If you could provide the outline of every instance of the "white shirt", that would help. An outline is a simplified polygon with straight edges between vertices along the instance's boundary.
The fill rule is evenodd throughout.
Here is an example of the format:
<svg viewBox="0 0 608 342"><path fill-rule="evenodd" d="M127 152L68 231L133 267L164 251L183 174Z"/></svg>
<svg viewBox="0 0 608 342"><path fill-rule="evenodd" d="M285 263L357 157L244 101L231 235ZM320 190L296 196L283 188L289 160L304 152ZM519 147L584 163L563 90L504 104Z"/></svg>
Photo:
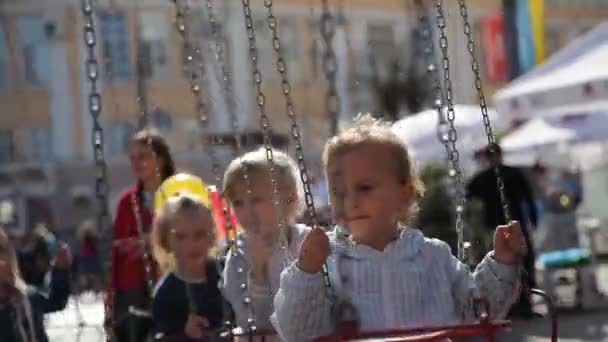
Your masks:
<svg viewBox="0 0 608 342"><path fill-rule="evenodd" d="M288 254L284 251L278 242L274 245L268 265L268 286L256 286L248 277L250 267L246 250L246 235L240 235L237 239L237 252L229 252L223 274L222 292L231 305L235 313L237 326L245 329L248 327L247 322L250 317L250 309L258 331L265 330L274 330L269 320L273 310L273 298L278 290L281 271L293 260L287 260L287 254L297 258L299 246L310 229L303 225L289 226L289 239ZM248 295L251 300L251 308L244 304L244 299Z"/></svg>
<svg viewBox="0 0 608 342"><path fill-rule="evenodd" d="M327 261L334 295L352 303L357 312L361 331L372 331L420 326L455 324L474 319L472 302L476 293L489 301L491 318L504 316L516 298L518 291L517 267L501 264L493 260L490 254L486 256L473 275L457 258L452 255L448 245L443 241L425 238L420 231L404 227L398 239L388 245L382 252L363 245L357 245L344 238L336 238L336 232L329 233L333 253ZM282 272L280 288L274 300L275 311L271 320L283 341L308 341L316 337L333 334L335 325L331 310L335 300L326 294L321 274L309 274L301 271L294 263Z"/></svg>

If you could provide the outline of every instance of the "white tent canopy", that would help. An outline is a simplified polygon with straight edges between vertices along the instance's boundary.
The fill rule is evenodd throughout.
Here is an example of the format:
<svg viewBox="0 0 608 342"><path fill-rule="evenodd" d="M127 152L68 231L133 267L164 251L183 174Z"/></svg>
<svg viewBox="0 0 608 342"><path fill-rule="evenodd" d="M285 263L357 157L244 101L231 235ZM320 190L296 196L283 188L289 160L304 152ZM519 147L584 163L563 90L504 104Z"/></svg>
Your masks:
<svg viewBox="0 0 608 342"><path fill-rule="evenodd" d="M544 64L537 67L528 74L517 79L495 94L494 101L497 111L502 114L508 114L512 117L526 117L539 116L539 112L548 108L577 103L597 101L608 98L608 22L599 25L585 36L570 44Z"/></svg>
<svg viewBox="0 0 608 342"><path fill-rule="evenodd" d="M536 159L551 160L568 149L573 158L579 160L579 164L586 168L603 159L601 154L591 154L583 151L590 151L586 146L602 145L608 142L608 111L587 110L587 106L578 106L580 108L572 107L567 111L556 112L549 116L534 119L525 124L502 139L500 143L505 153L505 161L511 164L532 165Z"/></svg>
<svg viewBox="0 0 608 342"><path fill-rule="evenodd" d="M404 141L408 144L416 159L421 162L430 161L441 161L447 158L443 145L439 142L437 130L438 118L436 110L430 109L404 118L398 121L393 125L392 130ZM480 107L477 105L455 105L455 126L458 138L458 148L463 158L472 155L473 151L487 144L487 139L484 129ZM495 110L489 108L488 113L495 133L508 127L508 121L498 116Z"/></svg>
<svg viewBox="0 0 608 342"><path fill-rule="evenodd" d="M565 128L554 127L541 118L537 118L528 122L518 129L502 139L500 143L502 150L506 153L518 150L539 148L546 145L550 145L567 142L574 139L576 135L573 131Z"/></svg>

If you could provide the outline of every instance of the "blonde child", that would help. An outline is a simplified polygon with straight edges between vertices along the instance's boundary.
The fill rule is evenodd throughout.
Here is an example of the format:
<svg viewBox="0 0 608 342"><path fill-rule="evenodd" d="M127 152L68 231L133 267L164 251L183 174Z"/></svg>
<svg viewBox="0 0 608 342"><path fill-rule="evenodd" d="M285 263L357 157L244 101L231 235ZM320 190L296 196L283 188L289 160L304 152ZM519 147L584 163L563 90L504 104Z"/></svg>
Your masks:
<svg viewBox="0 0 608 342"><path fill-rule="evenodd" d="M0 228L0 341L27 342L47 342L48 338L44 329L43 320L44 314L61 310L66 306L70 293L69 270L71 262L71 253L65 244L60 245L55 258L55 264L52 269L49 290L44 292L34 287L25 284L19 273L15 251L4 229Z"/></svg>
<svg viewBox="0 0 608 342"><path fill-rule="evenodd" d="M214 225L211 214L198 197L186 194L171 196L155 218L152 239L155 257L160 265L169 266L169 271L159 280L153 295L152 315L156 331L163 335L163 341L207 341L212 340L221 327L223 319L223 299L218 285L219 279L219 272L215 262L208 257L209 253L215 242Z"/></svg>
<svg viewBox="0 0 608 342"><path fill-rule="evenodd" d="M301 242L309 230L305 226L296 224L296 220L302 212L304 205L302 189L296 166L292 159L282 152L273 149L274 171L274 178L278 187L279 205L274 204L271 165L267 158L265 149L261 148L232 161L225 172L223 189L227 200L230 204L238 221L244 232L236 238L236 251L229 252L223 275L223 292L235 312L237 326L247 330L250 314L254 320L258 331L267 331L272 329L269 318L273 311L272 300L279 287L279 274L296 255ZM243 302L245 296L249 296L251 300L249 307ZM286 227L282 233L279 228L281 221ZM245 173L249 176L249 181L244 180ZM246 284L246 291L240 286Z"/></svg>
<svg viewBox="0 0 608 342"><path fill-rule="evenodd" d="M351 305L359 322L361 332L419 326L454 324L473 317L473 297L478 293L489 302L490 317L500 317L508 310L518 292L516 261L525 250L519 225L515 222L497 228L494 241L494 250L485 257L473 274L453 256L446 242L424 237L421 232L405 225L417 195L421 188L414 173L408 149L386 125L366 115L357 119L354 127L345 130L329 140L325 147L324 161L334 219L343 228L327 235L319 229L312 230L303 242L298 260L282 272L280 289L274 301L275 311L272 319L281 338L286 341L308 341L313 338L334 333L335 321L331 311L336 298ZM326 295L321 269L327 261L335 298Z"/></svg>

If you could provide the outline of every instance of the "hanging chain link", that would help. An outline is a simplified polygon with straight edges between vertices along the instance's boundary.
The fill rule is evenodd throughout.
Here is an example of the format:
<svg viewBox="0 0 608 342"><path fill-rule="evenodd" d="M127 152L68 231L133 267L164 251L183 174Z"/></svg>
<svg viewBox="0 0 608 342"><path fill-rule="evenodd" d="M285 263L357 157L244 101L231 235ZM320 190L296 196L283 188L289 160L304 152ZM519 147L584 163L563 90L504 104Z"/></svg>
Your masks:
<svg viewBox="0 0 608 342"><path fill-rule="evenodd" d="M452 83L450 75L450 65L448 49L448 39L446 33L446 18L444 12L444 7L443 0L438 0L435 5L436 9L436 22L439 29L439 45L442 53L443 83L447 108L447 127L444 119L438 128L441 134L440 139L446 148L451 165L450 176L455 177L456 203L456 221L457 243L457 251L458 257L462 262L466 262L466 255L464 245L464 221L463 217L465 205L465 199L463 174L459 162L459 152L456 145L457 139L457 132L454 125L455 117L454 101ZM439 73L434 61L426 67L428 71L433 73L433 83L436 94L434 106L439 117L443 118L443 108L441 88L439 84ZM431 43L427 45L427 49L431 49L431 55L433 50L433 42L430 38ZM427 35L431 36L430 29Z"/></svg>
<svg viewBox="0 0 608 342"><path fill-rule="evenodd" d="M340 107L337 90L337 60L333 45L333 41L336 31L336 23L335 19L331 13L329 4L329 0L322 0L322 11L320 25L321 36L325 46L322 63L323 70L329 84L325 100L327 113L330 124L330 135L336 134L338 127L338 118Z"/></svg>
<svg viewBox="0 0 608 342"><path fill-rule="evenodd" d="M143 261L145 276L149 299L151 299L153 294L155 282L155 277L153 265L154 261L150 251L149 226L147 231L144 230L142 203L139 193L134 193L131 197L131 204L134 214L136 222L136 227L140 249ZM144 61L142 51L141 40L141 26L139 18L136 18L136 28L137 50L136 64L137 80L137 99L139 114L138 126L141 131L150 127L150 121L147 98L146 75L144 71ZM152 137L148 133L147 143L156 161L159 159L156 152L152 146ZM158 180L162 180L162 176L157 162L155 173ZM135 1L135 14L139 15L139 0Z"/></svg>
<svg viewBox="0 0 608 342"><path fill-rule="evenodd" d="M104 156L104 137L102 125L99 120L102 112L102 99L97 84L99 76L99 64L96 58L95 51L97 38L96 34L94 16L93 0L83 0L82 10L85 17L84 35L84 39L87 49L86 71L90 85L88 107L90 113L93 120L92 134L93 134L92 140L96 170L96 181L95 185L96 193L100 207L100 227L106 227L107 221L109 214L107 204L108 189L107 178L107 168Z"/></svg>
<svg viewBox="0 0 608 342"><path fill-rule="evenodd" d="M251 63L252 73L255 84L257 102L260 113L259 123L263 134L263 145L266 152L266 157L270 165L273 201L276 208L281 209L279 190L276 168L274 160L271 138L273 134L269 118L266 111L266 98L262 88L262 75L259 68L258 57L259 57L251 9L249 0L242 0L243 11L245 18L245 26L247 31L249 46L249 55ZM280 212L279 229L284 237L286 227L284 217Z"/></svg>
<svg viewBox="0 0 608 342"><path fill-rule="evenodd" d="M232 85L231 76L229 68L229 64L225 62L225 57L224 44L226 40L221 27L216 18L212 0L206 0L207 15L214 44L214 54L216 62L220 69L221 74L223 97L225 105L229 118L231 127L235 141L234 155L237 157L241 150L241 140L238 131L238 120L231 101L232 97ZM230 249L233 251L236 245L233 239L236 239L236 232L232 224L229 211L228 206L224 205L222 209L228 244ZM219 169L214 171L217 186L221 185L221 176ZM225 203L225 197L223 191L219 191L222 203Z"/></svg>
<svg viewBox="0 0 608 342"><path fill-rule="evenodd" d="M223 33L222 27L217 20L214 9L213 0L206 0L207 13L208 19L210 25L212 38L214 42L214 51L215 59L220 69L221 75L223 95L230 122L231 128L235 142L234 155L235 158L239 156L242 150L241 137L239 133L239 126L232 95L232 79L230 69L230 64L225 61L226 58L223 44L227 44L227 40ZM223 213L229 241L229 250L234 256L239 255L244 258L242 251L237 250L236 243L232 239L236 239L236 231L233 226L229 214L228 206L223 206ZM239 285L243 293L243 302L247 309L248 313L248 318L247 322L250 333L257 330L254 317L246 280ZM248 165L243 163L243 179L245 183L247 195L251 198L252 194ZM240 278L244 277L244 269L241 267L237 267L237 273L240 274ZM229 327L234 325L229 319L224 323ZM225 198L223 191L219 191L223 202ZM230 236L230 230L233 233L233 237Z"/></svg>
<svg viewBox="0 0 608 342"><path fill-rule="evenodd" d="M308 215L314 228L318 225L318 220L314 203L314 198L312 194L309 175L304 155L300 129L297 123L293 99L291 95L291 88L288 75L287 65L283 56L283 52L281 47L279 30L277 18L273 14L273 0L265 0L264 4L267 9L268 19L268 26L272 32L272 43L276 56L276 65L281 78L281 88L285 99L286 113L290 121L290 134L296 145L295 149L296 151L297 163L300 174L300 178L304 189L305 202Z"/></svg>
<svg viewBox="0 0 608 342"><path fill-rule="evenodd" d="M475 51L475 44L472 31L470 24L466 2L465 0L458 0L460 13L464 23L464 33L467 39L467 49L471 58L471 67L474 74L475 82L475 86L479 99L479 101L484 126L490 148L491 148L490 153L496 157L498 151L495 151L496 139L493 132L488 112L488 108L483 90L480 72L480 66L477 59ZM497 182L497 188L500 197L503 213L507 224L511 221L511 215L509 205L505 195L504 186L504 180L501 174L498 162L494 166Z"/></svg>
<svg viewBox="0 0 608 342"><path fill-rule="evenodd" d="M83 37L87 52L85 67L90 86L89 90L88 107L92 120L92 139L93 155L95 163L95 191L99 206L98 210L97 225L100 229L104 229L109 226L108 194L107 167L104 156L104 132L99 120L102 112L102 100L101 95L98 89L99 69L99 64L97 60L95 51L97 43L95 20L95 5L94 0L82 0L82 10L84 22ZM113 318L112 316L111 301L113 297L113 289L109 288L108 291L109 300L105 300L105 314L111 316L106 320L111 324L106 330L107 339L112 341L113 335L111 327Z"/></svg>
<svg viewBox="0 0 608 342"><path fill-rule="evenodd" d="M217 20L213 6L213 0L206 0L207 11L208 19L210 24L212 39L214 42L215 59L220 69L221 75L223 95L231 126L235 141L235 147L234 151L236 156L240 153L242 149L239 131L238 118L235 111L235 107L233 102L232 79L230 68L230 64L226 62L226 54L224 48L224 44L227 44L228 41L225 36L221 25Z"/></svg>
<svg viewBox="0 0 608 342"><path fill-rule="evenodd" d="M172 0L176 10L176 17L175 24L178 32L182 39L182 48L187 57L184 60L184 70L189 74L190 80L190 89L195 99L196 107L195 112L202 144L220 145L219 139L209 136L209 118L208 114L209 109L205 96L202 94L203 82L206 78L206 67L203 48L199 45L192 43L193 38L189 23L193 22L189 19L190 11L189 0ZM212 173L217 184L221 184L221 178L219 161L216 152L213 148L207 148L206 150L211 162ZM223 205L222 210L228 237L230 237L233 227L229 216L227 207ZM186 286L186 291L190 309L193 312L197 312L197 304L193 296L190 286Z"/></svg>
<svg viewBox="0 0 608 342"><path fill-rule="evenodd" d="M135 193L131 195L131 204L134 211L134 215L136 220L136 227L139 238L140 247L142 255L144 262L144 268L146 279L146 283L149 296L151 297L153 293L155 280L154 279L152 264L153 263L152 258L149 252L148 243L146 238L146 234L143 230L143 222L142 218L141 205L138 198L138 195Z"/></svg>

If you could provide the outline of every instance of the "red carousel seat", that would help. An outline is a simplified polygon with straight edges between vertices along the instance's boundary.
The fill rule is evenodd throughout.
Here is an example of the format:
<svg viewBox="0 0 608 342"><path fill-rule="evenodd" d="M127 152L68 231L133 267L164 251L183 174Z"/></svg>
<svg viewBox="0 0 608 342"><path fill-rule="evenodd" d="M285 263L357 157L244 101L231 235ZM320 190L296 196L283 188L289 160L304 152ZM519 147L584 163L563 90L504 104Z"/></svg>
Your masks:
<svg viewBox="0 0 608 342"><path fill-rule="evenodd" d="M413 342L440 341L450 338L470 336L485 336L488 341L495 341L494 337L498 330L507 329L511 327L511 321L484 321L486 320L475 323L458 325L452 325L425 327L420 327L401 329L394 329L379 331L358 332L355 324L349 322L341 325L337 334L316 339L317 342L354 341L370 341Z"/></svg>

